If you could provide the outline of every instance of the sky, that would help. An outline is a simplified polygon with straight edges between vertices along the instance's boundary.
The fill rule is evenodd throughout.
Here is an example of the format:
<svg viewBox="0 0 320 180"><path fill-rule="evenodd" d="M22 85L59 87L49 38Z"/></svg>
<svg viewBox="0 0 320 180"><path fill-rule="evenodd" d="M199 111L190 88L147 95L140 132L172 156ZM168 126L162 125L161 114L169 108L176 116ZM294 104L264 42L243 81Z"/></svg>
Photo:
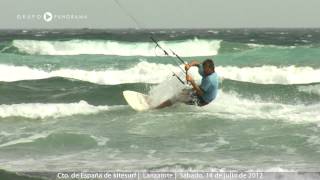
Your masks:
<svg viewBox="0 0 320 180"><path fill-rule="evenodd" d="M320 28L320 0L53 0L0 0L0 29L41 29L74 28L100 28L104 29L115 28L191 28L291 28ZM121 5L119 6L116 1Z"/></svg>

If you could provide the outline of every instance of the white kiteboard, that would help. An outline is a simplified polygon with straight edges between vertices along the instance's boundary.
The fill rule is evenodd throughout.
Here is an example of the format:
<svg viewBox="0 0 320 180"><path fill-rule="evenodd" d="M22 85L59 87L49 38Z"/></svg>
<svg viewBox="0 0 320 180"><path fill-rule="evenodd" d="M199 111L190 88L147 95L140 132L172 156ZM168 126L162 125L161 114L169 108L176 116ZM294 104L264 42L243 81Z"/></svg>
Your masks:
<svg viewBox="0 0 320 180"><path fill-rule="evenodd" d="M123 95L125 99L130 106L132 108L137 111L144 111L148 110L152 108L149 103L150 101L150 100L149 96L146 95L138 92L126 90L127 91L123 91Z"/></svg>

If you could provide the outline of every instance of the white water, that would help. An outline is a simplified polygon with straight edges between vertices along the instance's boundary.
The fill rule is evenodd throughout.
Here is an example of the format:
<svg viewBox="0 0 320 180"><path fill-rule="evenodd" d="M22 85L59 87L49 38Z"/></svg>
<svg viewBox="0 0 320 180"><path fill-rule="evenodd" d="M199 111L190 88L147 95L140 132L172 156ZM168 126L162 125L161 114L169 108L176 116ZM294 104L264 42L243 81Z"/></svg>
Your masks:
<svg viewBox="0 0 320 180"><path fill-rule="evenodd" d="M218 73L222 77L239 81L251 82L255 83L264 84L302 84L316 82L320 82L320 69L315 69L311 67L297 67L293 66L281 67L272 66L250 67L240 67L228 66L224 67L220 66L216 68Z"/></svg>
<svg viewBox="0 0 320 180"><path fill-rule="evenodd" d="M307 86L299 86L298 89L300 92L305 92L311 94L320 95L320 85L318 84L316 85L312 85L305 87Z"/></svg>
<svg viewBox="0 0 320 180"><path fill-rule="evenodd" d="M13 117L17 116L35 119L42 119L50 117L56 118L81 114L82 115L98 113L99 112L109 110L109 106L95 106L91 105L84 101L81 101L77 103L27 103L7 105L5 104L0 105L0 118Z"/></svg>
<svg viewBox="0 0 320 180"><path fill-rule="evenodd" d="M152 42L130 42L94 40L80 40L58 41L49 41L27 40L14 40L12 44L21 52L29 54L52 55L68 55L91 54L118 55L121 56L165 56L159 51L155 51L155 44ZM216 55L220 47L220 40L203 40L195 38L191 40L175 41L160 41L159 44L167 49L172 49L178 54L183 57L198 56L207 56Z"/></svg>
<svg viewBox="0 0 320 180"><path fill-rule="evenodd" d="M53 77L62 77L75 79L100 84L112 84L135 83L139 82L146 83L160 83L169 79L172 75L172 71L179 73L182 71L177 67L170 64L161 64L145 62L140 62L131 68L120 70L113 69L99 70L68 69L64 68L52 71L47 71L40 69L31 68L26 66L22 66L0 65L0 81L10 82L22 80L43 79ZM297 67L293 66L281 67L271 66L249 67L219 66L215 70L221 78L233 79L233 80L263 84L303 84L316 82L320 82L320 69L315 69L311 67ZM193 73L194 76L197 80L197 73ZM192 71L197 71L196 69Z"/></svg>
<svg viewBox="0 0 320 180"><path fill-rule="evenodd" d="M320 124L320 103L316 104L308 105L299 104L295 105L284 104L273 102L266 102L259 100L255 100L247 99L240 97L235 93L227 93L220 91L216 100L208 105L200 109L206 112L213 115L224 118L231 119L239 120L244 119L261 119L280 120L287 121L295 123L302 123L315 122Z"/></svg>

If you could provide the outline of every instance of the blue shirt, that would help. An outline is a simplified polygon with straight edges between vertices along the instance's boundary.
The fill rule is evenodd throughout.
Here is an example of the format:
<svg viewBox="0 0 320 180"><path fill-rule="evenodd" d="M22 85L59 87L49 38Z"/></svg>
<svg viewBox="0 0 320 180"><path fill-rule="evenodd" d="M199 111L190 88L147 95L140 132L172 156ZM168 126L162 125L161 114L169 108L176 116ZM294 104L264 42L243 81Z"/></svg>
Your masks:
<svg viewBox="0 0 320 180"><path fill-rule="evenodd" d="M201 65L200 63L199 68L198 72L202 77L200 88L205 93L201 96L203 100L207 103L208 103L215 99L217 95L218 90L219 80L217 73L213 73L207 76L205 76L202 63Z"/></svg>

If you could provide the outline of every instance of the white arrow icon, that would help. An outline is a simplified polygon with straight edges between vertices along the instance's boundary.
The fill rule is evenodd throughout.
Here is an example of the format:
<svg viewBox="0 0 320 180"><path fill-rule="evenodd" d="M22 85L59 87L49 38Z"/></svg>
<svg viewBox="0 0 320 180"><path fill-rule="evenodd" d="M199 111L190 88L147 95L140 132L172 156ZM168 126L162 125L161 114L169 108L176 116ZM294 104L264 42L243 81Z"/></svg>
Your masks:
<svg viewBox="0 0 320 180"><path fill-rule="evenodd" d="M52 21L53 17L52 13L50 12L45 12L43 16L44 20L47 22L48 22Z"/></svg>

